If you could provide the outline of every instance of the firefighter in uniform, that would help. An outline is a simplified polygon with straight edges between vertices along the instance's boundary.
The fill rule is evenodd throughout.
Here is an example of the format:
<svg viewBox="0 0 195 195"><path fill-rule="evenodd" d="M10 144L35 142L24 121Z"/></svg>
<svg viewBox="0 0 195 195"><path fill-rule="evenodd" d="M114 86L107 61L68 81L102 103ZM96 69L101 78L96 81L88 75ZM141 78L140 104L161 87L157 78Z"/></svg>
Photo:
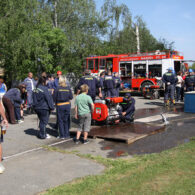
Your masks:
<svg viewBox="0 0 195 195"><path fill-rule="evenodd" d="M119 92L121 84L121 80L119 76L118 77L118 72L115 72L114 75L114 77L113 77L115 81L115 96L118 97L119 97Z"/></svg>
<svg viewBox="0 0 195 195"><path fill-rule="evenodd" d="M194 89L195 82L195 78L193 74L193 70L191 69L189 69L189 72L185 79L186 91L188 92L189 91L193 91Z"/></svg>
<svg viewBox="0 0 195 195"><path fill-rule="evenodd" d="M65 139L70 138L69 127L70 129L70 115L71 105L70 100L74 99L73 98L72 92L70 88L66 85L66 81L65 77L61 76L59 79L59 85L56 90L55 88L54 95L54 99L56 106L58 122L59 134L59 138L61 139Z"/></svg>
<svg viewBox="0 0 195 195"><path fill-rule="evenodd" d="M57 71L57 76L54 80L54 88L55 90L58 86L59 80L59 78L62 74L62 72L61 71Z"/></svg>
<svg viewBox="0 0 195 195"><path fill-rule="evenodd" d="M120 120L123 122L133 122L134 120L135 104L135 99L131 97L131 94L130 93L126 93L124 99L123 97L123 102L120 104L121 108L119 111Z"/></svg>
<svg viewBox="0 0 195 195"><path fill-rule="evenodd" d="M105 75L103 84L104 84L105 95L106 94L105 96L108 97L115 97L115 81L113 76L112 75L111 70L110 72L109 70L107 75Z"/></svg>
<svg viewBox="0 0 195 195"><path fill-rule="evenodd" d="M38 81L37 85L33 92L33 106L37 114L40 121L39 124L39 128L40 130L37 136L38 138L42 139L49 138L50 136L46 134L46 126L48 123L51 110L54 110L53 99L51 95L50 95L47 87L46 86L46 78L44 77L40 77Z"/></svg>
<svg viewBox="0 0 195 195"><path fill-rule="evenodd" d="M169 96L171 100L171 103L175 104L174 94L175 90L175 75L173 74L173 70L172 68L168 68L168 72L166 72L163 76L162 80L165 84L165 92L164 97L165 105L168 106L169 104Z"/></svg>
<svg viewBox="0 0 195 195"><path fill-rule="evenodd" d="M95 101L96 94L96 90L98 87L99 91L99 97L102 97L101 89L100 84L96 78L90 75L90 71L88 70L85 71L85 76L81 77L77 86L77 96L80 92L80 89L81 85L85 84L88 85L89 88L88 93L87 95L91 96L92 100Z"/></svg>

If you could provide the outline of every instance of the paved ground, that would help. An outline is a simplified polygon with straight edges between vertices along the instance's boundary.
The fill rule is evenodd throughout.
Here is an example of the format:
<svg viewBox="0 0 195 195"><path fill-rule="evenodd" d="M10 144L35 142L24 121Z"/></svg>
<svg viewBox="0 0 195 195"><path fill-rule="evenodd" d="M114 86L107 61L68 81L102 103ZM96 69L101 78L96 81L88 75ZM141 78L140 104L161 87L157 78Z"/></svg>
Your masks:
<svg viewBox="0 0 195 195"><path fill-rule="evenodd" d="M43 191L47 189L86 175L97 174L101 174L105 167L94 162L79 157L73 154L64 154L57 152L52 152L43 148L44 145L48 145L68 151L72 151L84 154L100 155L100 156L113 158L130 157L134 154L139 154L157 152L170 148L182 143L188 142L190 137L195 136L195 131L194 126L195 120L195 114L183 113L183 103L179 103L174 109L165 109L162 105L162 100L146 100L138 96L136 97L136 106L137 110L136 119L140 122L146 122L155 125L162 125L162 121L160 117L160 113L165 113L170 123L166 126L164 131L140 140L130 145L120 142L114 142L110 140L97 139L91 140L89 144L85 145L81 144L75 145L72 140L63 141L56 139L57 132L48 125L48 131L52 139L40 140L36 138L37 128L37 119L36 115L30 115L25 118L25 123L10 126L5 137L5 142L3 143L4 159L3 163L6 168L5 174L0 175L0 181L1 194L21 194L19 195L34 194ZM55 124L55 115L51 114L50 124ZM72 126L77 127L73 123Z"/></svg>

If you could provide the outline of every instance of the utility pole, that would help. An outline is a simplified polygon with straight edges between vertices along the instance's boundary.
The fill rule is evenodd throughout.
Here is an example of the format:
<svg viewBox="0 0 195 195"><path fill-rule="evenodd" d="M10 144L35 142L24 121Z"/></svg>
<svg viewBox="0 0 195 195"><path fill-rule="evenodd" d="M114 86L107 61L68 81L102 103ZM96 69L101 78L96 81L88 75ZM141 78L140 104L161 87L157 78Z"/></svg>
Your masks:
<svg viewBox="0 0 195 195"><path fill-rule="evenodd" d="M134 34L136 34L137 46L137 54L140 54L140 43L139 32L139 28L137 24L135 24L136 29L136 33Z"/></svg>
<svg viewBox="0 0 195 195"><path fill-rule="evenodd" d="M139 32L139 28L137 24L135 23L132 24L135 26L135 32L133 29L133 32L136 36L137 50L137 54L140 54L140 43Z"/></svg>
<svg viewBox="0 0 195 195"><path fill-rule="evenodd" d="M54 3L54 27L57 28L58 27L57 18L57 0L55 0Z"/></svg>

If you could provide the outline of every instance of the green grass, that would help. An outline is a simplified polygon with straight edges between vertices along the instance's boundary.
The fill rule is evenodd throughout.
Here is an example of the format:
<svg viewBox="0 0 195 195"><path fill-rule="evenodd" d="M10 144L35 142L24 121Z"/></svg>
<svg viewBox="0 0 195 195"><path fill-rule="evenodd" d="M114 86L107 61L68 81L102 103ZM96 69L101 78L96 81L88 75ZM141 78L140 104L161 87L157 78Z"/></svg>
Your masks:
<svg viewBox="0 0 195 195"><path fill-rule="evenodd" d="M184 195L189 194L195 194L195 139L193 138L189 143L185 144L173 149L162 152L163 153L138 156L127 160L122 159L118 159L114 160L105 158L97 157L93 157L89 155L85 156L82 156L98 162L104 164L106 168L105 172L100 175L94 176L89 176L75 180L73 182L65 184L61 186L49 190L44 194L49 195L57 195L61 194L68 195L68 194L75 195L113 195L146 194L150 195L155 194L180 194Z"/></svg>

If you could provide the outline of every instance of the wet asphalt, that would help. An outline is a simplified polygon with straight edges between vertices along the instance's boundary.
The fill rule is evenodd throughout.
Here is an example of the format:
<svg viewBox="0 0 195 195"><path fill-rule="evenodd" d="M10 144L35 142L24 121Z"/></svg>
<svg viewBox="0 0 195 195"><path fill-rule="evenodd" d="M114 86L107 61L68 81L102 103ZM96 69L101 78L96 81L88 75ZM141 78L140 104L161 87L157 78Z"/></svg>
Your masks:
<svg viewBox="0 0 195 195"><path fill-rule="evenodd" d="M105 139L100 139L100 140L94 149L90 151L92 154L96 155L96 151L98 146L98 154L101 155L101 151L106 153L105 157L112 158L116 158L143 154L158 153L185 143L188 142L191 138L195 137L195 114L191 113L184 113L184 104L179 104L175 106L171 107L165 107L159 103L158 107L154 108L149 108L137 109L135 117L137 119L142 118L150 116L155 116L163 113L164 114L168 113L177 115L176 117L167 119L169 123L168 125L164 125L162 120L155 121L150 123L150 125L162 125L161 131L136 141L132 144L128 144L124 142L119 140ZM75 146L74 141L70 141L57 146L59 148L65 148L69 150L76 150L80 151L79 146ZM93 144L95 139L90 139L91 143L90 148ZM81 152L86 149L82 148ZM105 128L103 125L101 129ZM71 136L74 137L74 134Z"/></svg>

